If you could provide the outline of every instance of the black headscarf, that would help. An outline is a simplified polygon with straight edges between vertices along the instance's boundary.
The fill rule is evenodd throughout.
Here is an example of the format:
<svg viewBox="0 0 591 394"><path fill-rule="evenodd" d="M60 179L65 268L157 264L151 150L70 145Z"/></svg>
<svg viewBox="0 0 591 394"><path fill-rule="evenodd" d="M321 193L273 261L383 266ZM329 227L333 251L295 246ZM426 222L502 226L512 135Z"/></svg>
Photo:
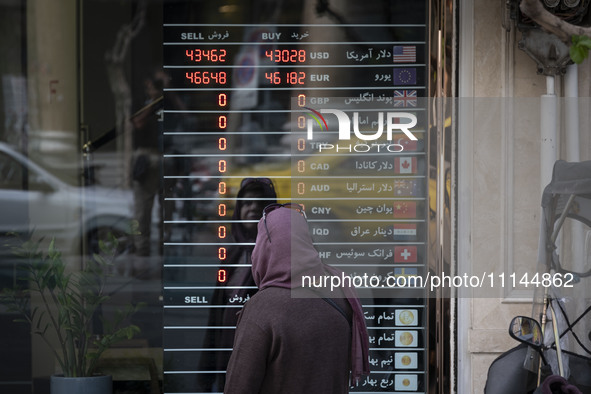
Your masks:
<svg viewBox="0 0 591 394"><path fill-rule="evenodd" d="M240 218L241 211L245 201L242 199L246 193L250 192L259 196L258 198L264 199L261 204L263 208L268 205L276 202L277 198L274 186L270 179L266 178L244 178L241 184L241 188L237 195L237 199L232 219L232 235L237 243L253 243L253 245L240 245L241 250L245 250L252 251L257 234L256 225L250 232L245 228L242 223L238 222ZM262 215L262 208L261 210L261 217Z"/></svg>

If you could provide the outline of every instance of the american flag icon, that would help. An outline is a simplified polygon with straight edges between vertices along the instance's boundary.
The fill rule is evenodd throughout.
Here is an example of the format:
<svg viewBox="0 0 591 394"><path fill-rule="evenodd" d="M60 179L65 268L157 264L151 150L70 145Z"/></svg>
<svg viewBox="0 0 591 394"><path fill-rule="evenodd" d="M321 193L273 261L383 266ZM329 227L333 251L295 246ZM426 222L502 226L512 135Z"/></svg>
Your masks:
<svg viewBox="0 0 591 394"><path fill-rule="evenodd" d="M416 62L416 46L393 46L393 63L412 63Z"/></svg>
<svg viewBox="0 0 591 394"><path fill-rule="evenodd" d="M417 90L394 90L394 107L417 107Z"/></svg>

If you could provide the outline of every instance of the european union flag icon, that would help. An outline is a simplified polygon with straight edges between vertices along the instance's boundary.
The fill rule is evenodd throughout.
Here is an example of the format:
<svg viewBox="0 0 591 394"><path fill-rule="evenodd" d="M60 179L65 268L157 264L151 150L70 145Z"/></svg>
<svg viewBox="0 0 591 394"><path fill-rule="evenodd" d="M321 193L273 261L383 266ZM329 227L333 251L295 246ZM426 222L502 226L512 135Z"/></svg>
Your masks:
<svg viewBox="0 0 591 394"><path fill-rule="evenodd" d="M416 68L395 68L393 75L393 81L394 85L416 85Z"/></svg>

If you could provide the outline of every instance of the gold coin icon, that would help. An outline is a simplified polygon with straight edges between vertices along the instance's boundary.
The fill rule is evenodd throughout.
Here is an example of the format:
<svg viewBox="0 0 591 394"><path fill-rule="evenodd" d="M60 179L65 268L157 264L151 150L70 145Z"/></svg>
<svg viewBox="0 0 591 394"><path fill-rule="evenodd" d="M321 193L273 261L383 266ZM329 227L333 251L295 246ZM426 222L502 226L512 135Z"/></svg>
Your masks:
<svg viewBox="0 0 591 394"><path fill-rule="evenodd" d="M406 366L410 365L411 363L411 358L408 356L406 355L401 358L401 363Z"/></svg>
<svg viewBox="0 0 591 394"><path fill-rule="evenodd" d="M408 346L412 344L414 339L413 335L409 332L403 332L400 336L399 338L401 343L405 346Z"/></svg>
<svg viewBox="0 0 591 394"><path fill-rule="evenodd" d="M400 312L399 317L399 321L404 325L409 325L413 323L414 321L414 315L412 311L408 310L405 310Z"/></svg>
<svg viewBox="0 0 591 394"><path fill-rule="evenodd" d="M403 379L402 384L405 386L409 386L410 384L410 380L408 379Z"/></svg>

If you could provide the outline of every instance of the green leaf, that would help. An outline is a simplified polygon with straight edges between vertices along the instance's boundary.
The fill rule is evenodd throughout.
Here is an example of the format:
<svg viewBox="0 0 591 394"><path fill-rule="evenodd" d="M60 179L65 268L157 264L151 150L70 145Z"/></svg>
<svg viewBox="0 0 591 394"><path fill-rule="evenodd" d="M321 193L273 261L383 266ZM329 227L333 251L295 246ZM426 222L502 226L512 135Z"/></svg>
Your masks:
<svg viewBox="0 0 591 394"><path fill-rule="evenodd" d="M575 45L583 47L587 49L591 49L591 37L585 36L579 36L576 35L572 36L572 41Z"/></svg>
<svg viewBox="0 0 591 394"><path fill-rule="evenodd" d="M573 61L573 62L577 64L581 64L585 59L588 55L588 49L578 45L579 44L574 44L570 47L569 51L570 57Z"/></svg>
<svg viewBox="0 0 591 394"><path fill-rule="evenodd" d="M49 257L53 259L59 256L59 251L56 249L55 244L55 239L52 239L49 245L48 252Z"/></svg>
<svg viewBox="0 0 591 394"><path fill-rule="evenodd" d="M591 50L591 37L586 36L582 35L572 35L571 40L572 44L569 49L569 54L572 61L577 64L580 64L587 58L589 50Z"/></svg>

